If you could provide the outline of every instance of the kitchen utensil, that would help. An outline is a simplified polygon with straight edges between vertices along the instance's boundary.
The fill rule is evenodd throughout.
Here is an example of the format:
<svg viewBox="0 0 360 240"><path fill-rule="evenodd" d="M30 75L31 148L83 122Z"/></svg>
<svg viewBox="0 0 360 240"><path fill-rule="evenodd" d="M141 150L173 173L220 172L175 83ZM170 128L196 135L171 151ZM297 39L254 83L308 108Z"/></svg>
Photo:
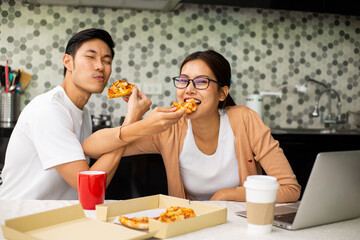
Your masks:
<svg viewBox="0 0 360 240"><path fill-rule="evenodd" d="M9 92L13 92L17 87L16 85L11 85L9 88Z"/></svg>
<svg viewBox="0 0 360 240"><path fill-rule="evenodd" d="M0 66L0 82L1 86L5 86L5 75L4 70L5 72L5 67L1 65Z"/></svg>
<svg viewBox="0 0 360 240"><path fill-rule="evenodd" d="M20 88L25 89L31 80L32 77L33 76L23 71L23 69L20 69L20 81L19 79L21 86L22 87Z"/></svg>
<svg viewBox="0 0 360 240"><path fill-rule="evenodd" d="M5 91L6 93L9 92L9 83L10 85L9 80L9 71L8 64L8 60L6 60L5 71Z"/></svg>
<svg viewBox="0 0 360 240"><path fill-rule="evenodd" d="M18 81L19 80L18 75L19 71L11 71L10 74L10 83L9 92L15 93L13 92L16 90Z"/></svg>
<svg viewBox="0 0 360 240"><path fill-rule="evenodd" d="M20 113L20 94L16 93L4 92L2 90L1 94L0 109L0 127L5 128L10 128L14 127L17 121L18 117Z"/></svg>

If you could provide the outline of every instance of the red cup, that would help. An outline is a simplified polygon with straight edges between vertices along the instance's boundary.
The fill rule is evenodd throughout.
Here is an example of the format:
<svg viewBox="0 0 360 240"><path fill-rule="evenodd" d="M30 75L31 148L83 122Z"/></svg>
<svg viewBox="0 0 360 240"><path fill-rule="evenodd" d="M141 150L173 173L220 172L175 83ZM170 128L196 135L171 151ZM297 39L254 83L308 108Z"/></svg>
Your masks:
<svg viewBox="0 0 360 240"><path fill-rule="evenodd" d="M106 172L102 171L79 171L78 174L78 194L79 200L84 210L95 210L95 205L104 203L106 187Z"/></svg>

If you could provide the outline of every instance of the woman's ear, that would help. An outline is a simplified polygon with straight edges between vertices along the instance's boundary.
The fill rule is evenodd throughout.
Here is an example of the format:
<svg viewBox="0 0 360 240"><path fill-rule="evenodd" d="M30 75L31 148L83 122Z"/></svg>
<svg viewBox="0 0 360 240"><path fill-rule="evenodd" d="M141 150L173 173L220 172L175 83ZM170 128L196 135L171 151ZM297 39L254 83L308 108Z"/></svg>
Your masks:
<svg viewBox="0 0 360 240"><path fill-rule="evenodd" d="M68 69L66 70L72 71L73 61L73 60L72 56L68 54L64 54L63 59L63 63L65 67L66 68Z"/></svg>
<svg viewBox="0 0 360 240"><path fill-rule="evenodd" d="M220 91L220 95L219 100L221 101L225 101L226 98L229 92L229 87L227 86L223 86L225 87L221 87Z"/></svg>

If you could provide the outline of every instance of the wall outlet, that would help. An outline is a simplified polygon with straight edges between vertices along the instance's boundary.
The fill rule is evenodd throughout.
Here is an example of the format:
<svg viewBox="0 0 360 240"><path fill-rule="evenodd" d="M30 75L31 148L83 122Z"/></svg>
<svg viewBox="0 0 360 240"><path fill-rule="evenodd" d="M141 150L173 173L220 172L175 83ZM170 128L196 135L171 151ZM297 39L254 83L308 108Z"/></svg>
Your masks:
<svg viewBox="0 0 360 240"><path fill-rule="evenodd" d="M152 95L161 95L163 92L163 87L161 83L143 83L142 86L141 91L145 93L145 94Z"/></svg>

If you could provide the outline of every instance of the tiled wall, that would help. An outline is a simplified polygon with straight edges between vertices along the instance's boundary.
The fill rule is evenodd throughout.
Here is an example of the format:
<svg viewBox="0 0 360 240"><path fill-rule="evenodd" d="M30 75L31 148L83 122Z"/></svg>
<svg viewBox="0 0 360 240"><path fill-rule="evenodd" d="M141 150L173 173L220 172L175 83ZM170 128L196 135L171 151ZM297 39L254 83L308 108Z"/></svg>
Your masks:
<svg viewBox="0 0 360 240"><path fill-rule="evenodd" d="M319 128L323 126L318 118L309 117L313 109L316 94L323 89L312 82L307 85L307 93L297 93L292 86L304 84L306 76L329 84L339 92L343 107L343 112L360 110L360 59L360 17L289 11L266 10L187 4L173 12L138 11L132 10L84 7L46 6L23 5L17 1L0 1L0 64L4 65L7 58L12 68L22 68L33 75L33 79L21 98L21 108L34 97L62 83L63 77L62 56L68 39L79 30L92 27L103 28L110 32L116 43L113 71L109 84L118 79L125 79L136 84L151 82L161 84L163 88L163 94L150 96L154 106L169 106L175 99L175 90L171 81L171 77L178 75L180 62L191 52L207 49L213 49L223 54L231 62L233 83L230 92L237 104L244 104L246 95L260 91L279 91L279 87L288 84L286 88L282 88L283 95L281 100L275 97L264 97L264 121L268 126ZM121 116L125 115L126 105L121 99L107 99L106 90L102 93L91 97L88 106L93 114L112 114L113 125L118 125ZM354 119L350 115L350 123L346 124L346 128L355 128ZM327 97L323 96L320 103L324 106L327 102ZM333 95L332 108L336 107L336 99Z"/></svg>

